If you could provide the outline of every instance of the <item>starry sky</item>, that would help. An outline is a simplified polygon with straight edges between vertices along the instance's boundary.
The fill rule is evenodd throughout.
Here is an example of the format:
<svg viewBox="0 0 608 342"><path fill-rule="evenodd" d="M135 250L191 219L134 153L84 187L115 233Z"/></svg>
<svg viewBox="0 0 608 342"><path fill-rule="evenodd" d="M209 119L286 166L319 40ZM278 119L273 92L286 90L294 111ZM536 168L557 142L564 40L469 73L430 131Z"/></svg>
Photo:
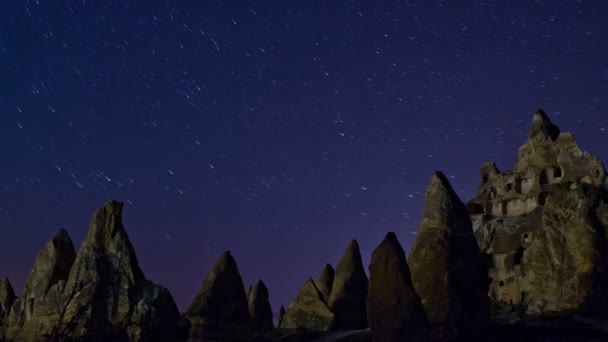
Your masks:
<svg viewBox="0 0 608 342"><path fill-rule="evenodd" d="M388 231L395 231L408 251L421 216L426 185L434 169L444 171L463 200L471 199L479 181L479 169L484 159L495 160L502 171L512 166L518 146L524 142L534 110L541 106L561 129L574 132L581 147L608 161L608 116L604 109L608 106L608 2L587 0L527 1L312 1L8 0L0 4L0 276L8 276L19 293L39 249L62 227L67 228L78 248L86 234L92 212L110 198L125 202L124 221L146 277L169 288L182 311L187 308L216 258L227 248L235 256L246 286L261 278L268 284L273 310L289 302L308 275L316 277L326 262L335 264L351 237L359 240L366 267L373 250Z"/></svg>

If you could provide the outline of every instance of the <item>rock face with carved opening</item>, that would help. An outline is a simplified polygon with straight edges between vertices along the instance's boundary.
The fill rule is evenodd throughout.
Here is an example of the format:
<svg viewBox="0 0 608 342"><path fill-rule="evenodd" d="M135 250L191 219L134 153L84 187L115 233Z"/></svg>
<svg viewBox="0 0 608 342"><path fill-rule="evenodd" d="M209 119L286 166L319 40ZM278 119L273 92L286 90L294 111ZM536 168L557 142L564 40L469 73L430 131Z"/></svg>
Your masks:
<svg viewBox="0 0 608 342"><path fill-rule="evenodd" d="M186 310L185 317L191 322L190 341L200 341L208 339L246 340L250 338L252 330L252 324L247 297L243 283L235 260L228 250L222 254L204 280L200 289L191 306Z"/></svg>
<svg viewBox="0 0 608 342"><path fill-rule="evenodd" d="M356 240L351 240L338 263L336 267L334 279L328 302L329 306L336 318L335 329L342 330L359 329L363 329L367 327L366 300L368 288L368 280L362 262L359 246Z"/></svg>
<svg viewBox="0 0 608 342"><path fill-rule="evenodd" d="M574 311L578 311L606 303L606 243L605 228L608 221L603 202L606 197L606 175L604 167L598 159L580 149L571 133L561 133L542 110L538 110L534 115L527 141L519 149L512 172L500 172L494 163L485 162L481 170L481 181L476 196L468 206L477 239L489 269L490 286L489 293L493 303L492 315L495 320L512 321L541 316L559 315Z"/></svg>
<svg viewBox="0 0 608 342"><path fill-rule="evenodd" d="M413 287L410 272L403 249L399 243L395 234L391 232L387 234L381 244L373 251L369 271L369 291L367 301L367 314L374 341L391 342L406 341L428 341L430 329L428 320L420 299Z"/></svg>
<svg viewBox="0 0 608 342"><path fill-rule="evenodd" d="M414 288L420 297L433 329L433 335L445 339L480 339L487 325L489 316L487 273L472 227L466 208L457 195L443 173L435 171L427 188L423 217L408 259Z"/></svg>
<svg viewBox="0 0 608 342"><path fill-rule="evenodd" d="M147 280L139 267L135 253L122 223L122 203L111 200L94 213L88 233L77 255L66 231L62 230L50 241L38 255L33 269L28 278L22 295L13 305L8 319L7 338L13 341L34 341L46 338L59 340L79 338L89 339L117 338L133 341L153 341L166 339L170 336L178 336L177 325L179 321L179 312L168 290Z"/></svg>

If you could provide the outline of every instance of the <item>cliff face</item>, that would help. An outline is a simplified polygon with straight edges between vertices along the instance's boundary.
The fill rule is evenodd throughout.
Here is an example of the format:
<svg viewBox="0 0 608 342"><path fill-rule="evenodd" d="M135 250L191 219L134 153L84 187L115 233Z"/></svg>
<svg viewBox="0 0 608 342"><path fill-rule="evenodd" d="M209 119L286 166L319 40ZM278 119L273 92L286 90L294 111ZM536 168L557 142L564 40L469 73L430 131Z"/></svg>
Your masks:
<svg viewBox="0 0 608 342"><path fill-rule="evenodd" d="M467 205L479 245L489 269L490 286L489 293L493 303L493 319L511 321L541 316L547 316L584 311L605 302L606 278L606 225L608 218L606 207L606 172L601 162L590 154L581 150L570 133L561 133L541 109L535 113L527 142L519 148L513 171L502 172L491 162L484 162L481 171L481 183L474 199Z"/></svg>

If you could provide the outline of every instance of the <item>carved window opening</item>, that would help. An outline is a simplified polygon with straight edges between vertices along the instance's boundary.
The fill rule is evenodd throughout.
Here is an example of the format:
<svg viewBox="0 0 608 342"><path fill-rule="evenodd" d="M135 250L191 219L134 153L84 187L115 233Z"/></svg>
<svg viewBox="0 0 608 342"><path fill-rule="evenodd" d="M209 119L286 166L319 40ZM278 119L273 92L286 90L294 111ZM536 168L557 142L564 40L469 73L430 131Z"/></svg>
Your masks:
<svg viewBox="0 0 608 342"><path fill-rule="evenodd" d="M521 246L519 247L518 247L515 253L514 260L514 265L520 265L523 258L524 250L525 249ZM527 234L525 234L525 238L527 238Z"/></svg>
<svg viewBox="0 0 608 342"><path fill-rule="evenodd" d="M540 174L539 181L541 185L545 185L549 183L548 180L547 174L546 170L542 170Z"/></svg>
<svg viewBox="0 0 608 342"><path fill-rule="evenodd" d="M515 191L518 193L522 193L522 179L517 178L515 181Z"/></svg>
<svg viewBox="0 0 608 342"><path fill-rule="evenodd" d="M513 188L513 187L512 183L508 183L506 187L508 192L511 192Z"/></svg>
<svg viewBox="0 0 608 342"><path fill-rule="evenodd" d="M538 196L538 205L545 205L546 201L546 194L544 193L540 193Z"/></svg>
<svg viewBox="0 0 608 342"><path fill-rule="evenodd" d="M484 174L482 180L482 181L484 184L488 182L488 175L486 174Z"/></svg>
<svg viewBox="0 0 608 342"><path fill-rule="evenodd" d="M554 170L554 177L557 178L561 178L563 175L562 169L559 167L555 167Z"/></svg>
<svg viewBox="0 0 608 342"><path fill-rule="evenodd" d="M596 177L599 177L601 172L600 171L598 168L596 171Z"/></svg>
<svg viewBox="0 0 608 342"><path fill-rule="evenodd" d="M489 196L490 200L492 200L496 198L496 190L495 188L491 188L490 191Z"/></svg>
<svg viewBox="0 0 608 342"><path fill-rule="evenodd" d="M502 214L506 216L508 214L508 210L507 208L508 202L504 201L506 202L502 202Z"/></svg>
<svg viewBox="0 0 608 342"><path fill-rule="evenodd" d="M504 286L504 281L500 281L499 284L499 286L502 286L500 287Z"/></svg>

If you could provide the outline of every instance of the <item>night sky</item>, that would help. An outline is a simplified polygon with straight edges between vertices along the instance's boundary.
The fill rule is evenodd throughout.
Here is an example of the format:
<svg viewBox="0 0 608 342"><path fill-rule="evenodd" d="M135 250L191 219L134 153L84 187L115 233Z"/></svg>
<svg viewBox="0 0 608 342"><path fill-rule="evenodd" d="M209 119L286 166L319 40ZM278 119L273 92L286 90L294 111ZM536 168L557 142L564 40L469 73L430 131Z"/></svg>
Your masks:
<svg viewBox="0 0 608 342"><path fill-rule="evenodd" d="M562 130L574 132L581 146L607 162L608 113L608 4L604 1L290 1L10 0L0 3L0 276L8 276L19 293L38 251L60 227L67 228L78 249L87 231L92 212L110 198L125 202L124 221L146 277L169 288L182 311L189 305L216 258L227 248L235 256L246 286L261 277L268 285L274 310L290 301L308 275L316 277L326 262L335 264L351 237L359 240L366 267L372 251L388 231L395 231L408 251L421 217L425 187L434 169L444 171L463 200L471 199L479 180L479 169L484 159L495 160L502 171L511 168L518 148L525 140L534 109L542 107Z"/></svg>

